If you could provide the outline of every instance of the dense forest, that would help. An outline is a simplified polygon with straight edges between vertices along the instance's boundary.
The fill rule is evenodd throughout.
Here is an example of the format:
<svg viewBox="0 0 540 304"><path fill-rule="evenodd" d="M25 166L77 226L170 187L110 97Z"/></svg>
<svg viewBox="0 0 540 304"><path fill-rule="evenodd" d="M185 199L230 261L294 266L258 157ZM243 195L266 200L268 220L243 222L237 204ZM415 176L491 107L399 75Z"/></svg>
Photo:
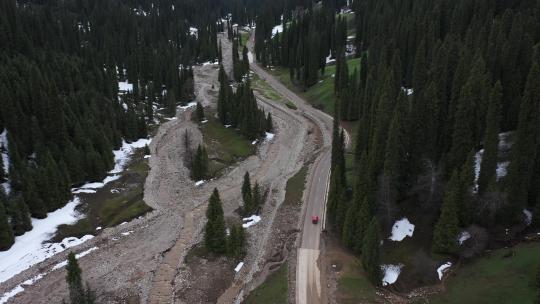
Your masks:
<svg viewBox="0 0 540 304"><path fill-rule="evenodd" d="M315 83L324 72L325 57L336 57L335 90L335 118L330 191L328 206L329 218L334 230L346 246L358 253L363 253L364 266L376 284L380 284L380 268L371 266L377 261L379 230L387 232L401 211L412 203L428 218L432 218L432 241L428 245L432 252L455 255L462 254L458 245L458 233L473 224L483 230L493 239L504 242L518 237L528 225L537 225L540 212L540 44L540 1L438 0L354 0L350 7L355 14L355 55L346 53L346 28L339 16L341 5L333 1L299 7L291 11L282 6L281 13L267 8L257 19L256 55L261 64L288 67L292 82L305 89ZM352 178L346 174L344 135L339 124L340 120L354 121L357 125ZM346 60L352 56L361 58L359 68L350 71ZM281 23L284 30L278 34L272 33L272 28ZM479 246L487 247L485 239Z"/></svg>
<svg viewBox="0 0 540 304"><path fill-rule="evenodd" d="M147 136L147 126L154 121L154 110L164 107L168 115L174 115L177 103L185 102L193 98L193 79L191 66L198 62L217 59L218 50L216 34L218 25L226 6L231 7L232 3L221 1L164 0L154 1L131 0L65 1L23 1L7 0L0 3L0 127L3 164L0 168L0 180L5 191L0 191L0 251L9 248L17 236L32 228L30 217L43 218L50 212L63 206L71 198L70 188L74 185L103 178L114 162L112 150L118 148L123 140L130 141ZM131 84L133 89L127 92L119 89L119 81Z"/></svg>

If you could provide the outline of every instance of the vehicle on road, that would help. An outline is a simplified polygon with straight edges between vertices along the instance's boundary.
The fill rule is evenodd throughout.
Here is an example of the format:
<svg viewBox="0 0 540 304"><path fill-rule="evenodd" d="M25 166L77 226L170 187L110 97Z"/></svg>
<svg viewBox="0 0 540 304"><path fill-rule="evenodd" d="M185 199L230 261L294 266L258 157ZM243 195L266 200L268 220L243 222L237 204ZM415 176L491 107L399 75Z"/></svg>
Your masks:
<svg viewBox="0 0 540 304"><path fill-rule="evenodd" d="M311 219L313 224L318 224L319 220L319 216L315 215L313 215Z"/></svg>

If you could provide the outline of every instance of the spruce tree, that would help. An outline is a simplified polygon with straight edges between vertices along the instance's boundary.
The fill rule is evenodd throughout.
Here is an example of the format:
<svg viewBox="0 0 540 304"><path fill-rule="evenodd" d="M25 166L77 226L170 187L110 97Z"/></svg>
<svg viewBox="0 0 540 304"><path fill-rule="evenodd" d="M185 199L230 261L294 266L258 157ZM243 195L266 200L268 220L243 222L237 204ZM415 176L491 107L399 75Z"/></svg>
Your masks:
<svg viewBox="0 0 540 304"><path fill-rule="evenodd" d="M206 210L207 222L205 228L205 245L208 250L213 253L220 254L225 253L226 249L226 236L224 219L223 212L220 199L218 190L215 188L209 200L207 211Z"/></svg>
<svg viewBox="0 0 540 304"><path fill-rule="evenodd" d="M457 238L459 231L459 222L457 206L462 186L459 174L456 169L452 175L445 194L440 216L434 228L432 248L434 252L441 253L455 253L457 249Z"/></svg>
<svg viewBox="0 0 540 304"><path fill-rule="evenodd" d="M208 175L208 155L206 149L203 145L199 145L196 151L191 168L191 174L193 179L199 181L197 180L202 180L206 178Z"/></svg>
<svg viewBox="0 0 540 304"><path fill-rule="evenodd" d="M0 251L9 249L14 243L14 237L12 229L9 223L4 204L3 193L0 193L0 247Z"/></svg>
<svg viewBox="0 0 540 304"><path fill-rule="evenodd" d="M486 123L487 124L484 139L484 149L478 181L478 192L481 194L487 190L489 185L496 182L496 174L498 149L501 112L502 86L498 81L493 88L490 97L489 106Z"/></svg>
<svg viewBox="0 0 540 304"><path fill-rule="evenodd" d="M74 253L70 252L68 256L68 264L66 267L67 274L66 279L68 285L70 302L72 304L86 304L85 298L85 294L84 289L82 283L82 272L79 266L76 258Z"/></svg>
<svg viewBox="0 0 540 304"><path fill-rule="evenodd" d="M31 220L29 214L29 210L22 196L15 198L11 203L12 207L11 208L11 224L13 228L13 233L17 236L24 234L26 231L30 231L32 229L32 225Z"/></svg>
<svg viewBox="0 0 540 304"><path fill-rule="evenodd" d="M363 240L362 253L362 263L363 267L367 274L369 279L373 285L379 286L381 283L382 275L380 265L380 236L379 225L376 217L373 217L368 227L365 235Z"/></svg>
<svg viewBox="0 0 540 304"><path fill-rule="evenodd" d="M204 110L202 104L199 102L197 102L196 109L196 118L198 122L199 122L203 121L205 117L204 112Z"/></svg>
<svg viewBox="0 0 540 304"><path fill-rule="evenodd" d="M227 250L229 255L236 259L241 259L245 254L246 239L245 234L244 228L240 225L235 224L231 227L230 232L227 243Z"/></svg>
<svg viewBox="0 0 540 304"><path fill-rule="evenodd" d="M511 204L505 213L509 215L510 220L518 221L522 212L522 209L526 207L529 199L528 194L534 167L531 163L536 157L539 138L540 114L540 46L537 46L533 64L529 72L520 108L519 122L517 130L514 136L515 140L512 147L511 158L508 171L507 184L508 199Z"/></svg>
<svg viewBox="0 0 540 304"><path fill-rule="evenodd" d="M252 207L254 211L256 211L261 207L262 201L262 195L260 187L257 181L253 187L252 196L251 198L252 202Z"/></svg>
<svg viewBox="0 0 540 304"><path fill-rule="evenodd" d="M242 192L242 197L244 205L243 207L243 211L245 215L249 215L253 210L253 200L251 186L250 177L248 172L246 172L243 179L243 182L241 190Z"/></svg>

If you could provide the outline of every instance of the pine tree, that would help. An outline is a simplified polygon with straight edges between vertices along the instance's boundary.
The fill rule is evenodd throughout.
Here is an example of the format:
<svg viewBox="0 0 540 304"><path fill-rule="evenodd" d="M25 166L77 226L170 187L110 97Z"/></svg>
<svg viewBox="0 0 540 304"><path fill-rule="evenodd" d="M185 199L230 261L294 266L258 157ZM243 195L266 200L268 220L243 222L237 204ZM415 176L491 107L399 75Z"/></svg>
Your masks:
<svg viewBox="0 0 540 304"><path fill-rule="evenodd" d="M72 304L86 304L85 297L85 292L82 283L82 272L79 266L76 258L74 253L70 252L68 256L68 264L66 268L67 272L66 279L68 285L70 302Z"/></svg>
<svg viewBox="0 0 540 304"><path fill-rule="evenodd" d="M273 125L272 116L270 112L267 114L266 123L266 132L270 132L270 134L273 130Z"/></svg>
<svg viewBox="0 0 540 304"><path fill-rule="evenodd" d="M166 102L165 106L167 115L173 117L176 115L176 98L174 90L170 89L167 93Z"/></svg>
<svg viewBox="0 0 540 304"><path fill-rule="evenodd" d="M191 168L191 174L193 179L198 181L203 179L207 177L208 175L208 155L205 147L201 145L199 145L196 151Z"/></svg>
<svg viewBox="0 0 540 304"><path fill-rule="evenodd" d="M454 171L446 191L439 219L434 228L432 248L434 252L441 253L455 253L457 246L457 238L459 231L459 222L457 206L462 185L461 184L460 176L458 172Z"/></svg>
<svg viewBox="0 0 540 304"><path fill-rule="evenodd" d="M373 285L379 286L381 283L382 275L380 265L380 243L381 241L380 236L379 225L377 219L373 217L367 229L365 236L363 240L362 253L362 263L363 267L367 274L369 279Z"/></svg>
<svg viewBox="0 0 540 304"><path fill-rule="evenodd" d="M199 102L197 102L196 109L196 118L198 122L199 122L203 121L205 117L204 112L204 110L202 104Z"/></svg>
<svg viewBox="0 0 540 304"><path fill-rule="evenodd" d="M213 253L220 254L225 253L226 249L226 236L224 219L223 212L220 199L218 190L214 189L213 193L210 198L208 208L206 214L207 218L207 222L205 228L205 245L209 251Z"/></svg>
<svg viewBox="0 0 540 304"><path fill-rule="evenodd" d="M496 174L498 149L501 112L502 86L498 81L493 88L491 93L488 113L486 122L487 124L484 139L484 151L481 163L480 172L478 180L478 190L481 194L485 192L489 185L496 182Z"/></svg>
<svg viewBox="0 0 540 304"><path fill-rule="evenodd" d="M11 211L11 224L13 228L13 233L17 236L24 234L26 231L30 231L32 229L32 225L31 220L29 214L29 210L23 198L21 196L14 199L11 203L12 206Z"/></svg>
<svg viewBox="0 0 540 304"><path fill-rule="evenodd" d="M228 238L227 245L227 250L229 255L236 259L241 259L245 254L246 239L245 234L244 228L240 225L233 225L230 230L230 234Z"/></svg>
<svg viewBox="0 0 540 304"><path fill-rule="evenodd" d="M4 194L0 192L0 251L9 249L14 243L14 237L12 229L8 221L4 204L5 204L4 199Z"/></svg>
<svg viewBox="0 0 540 304"><path fill-rule="evenodd" d="M252 207L254 211L256 211L261 207L262 201L262 195L260 187L257 181L253 187L252 196L251 197L252 203Z"/></svg>
<svg viewBox="0 0 540 304"><path fill-rule="evenodd" d="M518 221L522 212L522 209L526 207L528 202L528 194L534 167L530 162L536 158L539 137L540 113L540 46L537 46L533 64L529 72L521 104L518 127L514 137L515 141L512 148L511 157L511 161L509 166L507 180L508 178L507 186L508 198L511 205L505 212L511 220Z"/></svg>
<svg viewBox="0 0 540 304"><path fill-rule="evenodd" d="M245 215L249 215L253 210L254 209L253 202L252 192L251 188L250 177L248 172L246 172L243 179L242 190L241 188L243 203L244 201L243 211Z"/></svg>

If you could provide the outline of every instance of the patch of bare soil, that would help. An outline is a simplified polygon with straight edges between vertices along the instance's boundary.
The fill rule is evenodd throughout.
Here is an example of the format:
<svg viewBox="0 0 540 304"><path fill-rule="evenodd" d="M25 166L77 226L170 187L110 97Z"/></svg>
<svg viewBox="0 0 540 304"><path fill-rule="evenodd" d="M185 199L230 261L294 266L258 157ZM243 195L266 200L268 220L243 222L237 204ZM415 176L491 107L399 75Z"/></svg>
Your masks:
<svg viewBox="0 0 540 304"><path fill-rule="evenodd" d="M186 267L180 271L180 275L186 276L185 280L187 283L177 293L175 297L175 302L180 303L198 303L205 304L216 303L219 297L229 286L234 277L234 272L235 262L228 258L223 256L219 257L208 255L198 256L195 251L200 248L194 247L185 259Z"/></svg>

